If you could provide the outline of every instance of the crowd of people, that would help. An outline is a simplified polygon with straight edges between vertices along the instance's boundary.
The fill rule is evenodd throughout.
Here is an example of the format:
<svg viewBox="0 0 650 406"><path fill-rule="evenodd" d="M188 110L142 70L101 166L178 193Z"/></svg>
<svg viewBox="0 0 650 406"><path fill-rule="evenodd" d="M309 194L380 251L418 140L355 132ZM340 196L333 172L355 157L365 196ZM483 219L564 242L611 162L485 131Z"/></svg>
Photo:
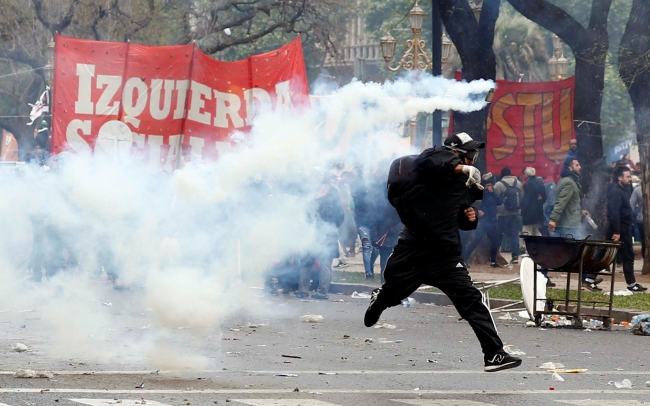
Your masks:
<svg viewBox="0 0 650 406"><path fill-rule="evenodd" d="M366 279L375 279L375 264L379 258L380 281L384 283L384 270L404 226L397 212L388 200L386 183L390 161L381 161L375 168L347 167L341 162L335 162L326 170L321 170L322 185L315 197L313 221L317 229L324 230L321 247L312 253L295 254L268 271L266 287L272 294L293 293L300 298L327 299L333 269L347 268L349 257L361 254ZM475 205L479 221L476 230L460 232L462 244L462 258L469 268L469 258L484 243L487 247L489 267L500 268L499 252L511 252L510 264L517 264L526 247L519 234L565 237L580 239L596 232L589 212L584 209L585 199L580 181L582 170L577 157L578 143L571 139L570 149L556 173L545 178L538 177L535 167L526 167L518 177L508 168L503 168L499 177L489 173L482 175L483 196ZM610 168L611 180L607 186L606 213L601 213L606 233L599 237L622 242L619 255L629 290L642 293L647 289L635 281L633 241L640 241L645 252L644 215L640 179L642 172L641 163L633 163L626 154ZM34 227L42 232L35 233L34 248L30 264L35 280L40 280L42 269L49 276L56 274L57 270L76 263L75 253L61 245L56 229L35 218ZM32 163L44 165L47 160L49 137L48 123L44 121L35 133L35 149L28 155ZM273 195L273 188L259 176L249 189L263 199ZM600 292L598 285L603 280L596 275L583 275L583 287ZM116 265L107 252L103 261L109 275L119 287ZM303 193L290 185L277 185L285 193ZM556 286L550 278L546 280L549 287Z"/></svg>
<svg viewBox="0 0 650 406"><path fill-rule="evenodd" d="M640 178L642 170L641 163L633 164L628 154L608 168L610 178L606 191L606 212L602 213L605 234L598 234L596 224L585 207L585 197L582 190L581 180L582 168L577 157L577 140L571 140L570 151L561 163L559 173L542 179L536 175L536 168L526 167L519 178L512 175L510 168L503 168L499 178L489 173L483 176L482 183L485 188L483 201L478 205L480 220L478 228L474 234L463 233L463 256L466 262L487 235L489 244L489 259L491 267L501 267L496 260L498 250L511 253L511 264L518 264L520 254L526 251L521 235L564 237L582 239L590 235L597 235L601 238L621 242L618 260L622 265L628 289L633 292L642 292L648 290L637 282L634 273L634 241L640 241L644 250L645 244L643 224L644 218ZM583 286L593 291L602 291L597 285L603 280L596 275L583 275ZM552 287L556 285L551 279L547 279L547 286Z"/></svg>

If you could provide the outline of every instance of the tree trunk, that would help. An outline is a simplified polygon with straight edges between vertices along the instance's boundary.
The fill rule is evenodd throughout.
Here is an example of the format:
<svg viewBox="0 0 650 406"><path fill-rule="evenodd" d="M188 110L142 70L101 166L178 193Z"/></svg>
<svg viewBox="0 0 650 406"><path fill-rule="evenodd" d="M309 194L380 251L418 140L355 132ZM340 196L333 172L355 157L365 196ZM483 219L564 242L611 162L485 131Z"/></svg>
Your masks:
<svg viewBox="0 0 650 406"><path fill-rule="evenodd" d="M647 0L634 0L629 19L621 43L619 51L619 73L629 92L634 107L637 130L637 138L641 161L643 165L642 182L645 233L643 237L646 241L650 241L650 199L648 195L650 191L647 183L650 179L650 169L648 162L650 155L650 102L649 98L650 90L650 33L650 10L647 5ZM650 274L650 261L644 261L643 274ZM650 258L650 247L646 244L645 258Z"/></svg>
<svg viewBox="0 0 650 406"><path fill-rule="evenodd" d="M572 50L576 58L575 77L576 81L574 111L575 129L578 142L578 158L583 167L582 180L583 191L591 196L588 202L595 204L602 199L603 190L601 177L595 176L602 167L603 148L600 116L603 94L606 58L609 45L607 22L612 0L592 0L592 5L589 23L586 28L560 8L544 0L507 0L516 10L527 18L559 36Z"/></svg>
<svg viewBox="0 0 650 406"><path fill-rule="evenodd" d="M455 45L461 59L463 79L469 81L479 79L494 80L496 76L496 58L493 49L495 23L498 18L501 0L485 0L478 23L467 0L439 0L439 7L442 20L452 41ZM486 125L489 105L482 110L470 113L454 112L454 131L459 132L466 132L476 140L486 143ZM478 161L477 166L483 173L486 169L486 158Z"/></svg>

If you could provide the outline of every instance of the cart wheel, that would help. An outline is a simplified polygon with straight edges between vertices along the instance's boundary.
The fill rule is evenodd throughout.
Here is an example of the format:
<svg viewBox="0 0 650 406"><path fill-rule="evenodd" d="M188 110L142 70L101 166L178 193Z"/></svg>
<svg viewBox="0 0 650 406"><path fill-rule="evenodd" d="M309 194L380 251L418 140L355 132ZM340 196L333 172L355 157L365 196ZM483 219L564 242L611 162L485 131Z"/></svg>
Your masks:
<svg viewBox="0 0 650 406"><path fill-rule="evenodd" d="M582 317L574 317L572 321L572 328L576 329L580 329L583 328L583 322Z"/></svg>
<svg viewBox="0 0 650 406"><path fill-rule="evenodd" d="M538 327L541 327L542 323L542 315L535 315L534 318L535 325Z"/></svg>
<svg viewBox="0 0 650 406"><path fill-rule="evenodd" d="M611 318L609 317L604 317L602 318L603 324L603 329L608 331L611 330Z"/></svg>

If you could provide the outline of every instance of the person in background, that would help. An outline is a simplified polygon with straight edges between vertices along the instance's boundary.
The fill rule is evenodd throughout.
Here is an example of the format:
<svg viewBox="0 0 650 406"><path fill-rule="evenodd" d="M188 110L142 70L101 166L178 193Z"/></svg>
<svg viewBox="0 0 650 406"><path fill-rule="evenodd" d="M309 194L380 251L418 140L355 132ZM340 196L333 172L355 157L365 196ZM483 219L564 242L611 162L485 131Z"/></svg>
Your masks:
<svg viewBox="0 0 650 406"><path fill-rule="evenodd" d="M521 220L521 202L523 195L523 187L520 181L516 177L512 176L510 168L502 168L501 175L501 180L497 182L494 187L495 193L503 203L498 209L498 225L500 238L506 238L511 248L512 257L511 264L518 264L519 248L519 235Z"/></svg>
<svg viewBox="0 0 650 406"><path fill-rule="evenodd" d="M569 148L570 148L567 154L564 158L564 162L565 162L570 159L578 159L578 144L577 139L571 139L569 143Z"/></svg>
<svg viewBox="0 0 650 406"><path fill-rule="evenodd" d="M620 161L626 166L630 169L630 171L634 170L635 169L635 165L633 161L630 159L630 155L631 154L627 153L626 154L625 153Z"/></svg>
<svg viewBox="0 0 650 406"><path fill-rule="evenodd" d="M623 264L623 271L628 288L631 292L643 292L648 289L637 283L634 273L634 259L632 229L633 225L632 207L630 203L631 195L628 187L631 181L630 169L625 166L618 166L615 170L613 176L613 181L609 186L607 190L607 229L606 236L610 238L614 241L620 241L621 245L618 252L619 259Z"/></svg>
<svg viewBox="0 0 650 406"><path fill-rule="evenodd" d="M338 239L337 230L343 222L344 215L341 206L338 190L332 184L334 175L325 174L316 202L316 214L315 219L317 228L322 235L319 246L315 250L301 265L299 290L295 297L303 298L308 297L311 279L311 270L318 260L318 284L317 291L311 295L312 299L327 300L332 276L332 261L338 257Z"/></svg>
<svg viewBox="0 0 650 406"><path fill-rule="evenodd" d="M572 158L564 161L564 167L561 173L562 177L557 185L557 195L550 218L548 229L552 236L579 239L584 239L581 226L582 217L588 215L588 211L582 211L581 204L582 196L580 179L581 167L578 160ZM583 286L588 289L594 291L603 291L597 286L603 279L591 274L583 274Z"/></svg>
<svg viewBox="0 0 650 406"><path fill-rule="evenodd" d="M636 211L636 216L635 218L636 226L639 232L639 238L641 243L643 259L645 260L645 249L646 243L645 239L644 218L644 209L642 192L642 188L641 183L634 188L632 195L630 199L630 204L633 210Z"/></svg>
<svg viewBox="0 0 650 406"><path fill-rule="evenodd" d="M349 184L351 175L352 174L347 171L342 172L338 183L338 187L341 198L341 203L344 215L344 221L342 225L339 229L339 264L334 268L341 268L349 265L346 258L349 256L354 256L355 245L357 234L357 229L355 224L354 215L352 211L351 196Z"/></svg>
<svg viewBox="0 0 650 406"><path fill-rule="evenodd" d="M353 200L354 206L355 221L357 226L363 255L363 261L366 279L374 279L374 273L372 261L373 249L370 232L375 199L373 198L375 194L370 188L369 182L364 175L361 167L357 167L354 180L350 183L350 192Z"/></svg>
<svg viewBox="0 0 650 406"><path fill-rule="evenodd" d="M496 194L493 187L495 179L490 173L488 177L484 176L481 184L484 186L483 197L478 215L480 220L474 235L474 238L464 254L464 260L467 262L472 253L480 244L484 236L488 237L490 245L489 250L490 267L495 268L502 268L496 261L496 258L500 244L500 240L498 232L498 225L497 214L498 208L502 203L501 199Z"/></svg>
<svg viewBox="0 0 650 406"><path fill-rule="evenodd" d="M370 234L372 238L373 251L371 259L373 266L377 258L380 257L381 283L385 283L384 272L388 260L395 246L397 245L399 234L403 227L401 220L396 210L389 202L387 192L386 181L388 174L386 170L390 167L391 161L382 161L375 172L371 184L376 201L374 207L371 224Z"/></svg>
<svg viewBox="0 0 650 406"><path fill-rule="evenodd" d="M546 193L547 198L543 205L544 218L544 222L543 226L540 231L545 236L549 236L548 226L550 219L550 215L553 209L556 197L556 183L552 176L548 176L544 181L544 185Z"/></svg>
<svg viewBox="0 0 650 406"><path fill-rule="evenodd" d="M547 197L545 187L541 179L535 176L536 172L534 167L528 167L523 171L526 178L523 188L523 195L521 207L521 212L523 228L522 232L529 235L537 236L541 236L540 227L544 222L544 217L543 206Z"/></svg>

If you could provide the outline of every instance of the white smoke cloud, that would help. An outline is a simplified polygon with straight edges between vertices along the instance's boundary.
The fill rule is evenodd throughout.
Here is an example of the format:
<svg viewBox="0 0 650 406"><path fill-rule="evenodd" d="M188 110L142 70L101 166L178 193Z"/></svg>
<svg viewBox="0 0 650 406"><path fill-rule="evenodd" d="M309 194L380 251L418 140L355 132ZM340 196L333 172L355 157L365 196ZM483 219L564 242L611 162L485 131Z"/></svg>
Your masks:
<svg viewBox="0 0 650 406"><path fill-rule="evenodd" d="M262 284L266 274L293 254L298 258L323 247L319 240L324 231L315 229L313 222L314 199L322 184L323 169L328 171L333 160L373 170L382 160L412 152L394 128L418 113L450 109L467 112L484 108L483 96L495 85L487 80L463 84L422 74L383 84L354 82L335 91L317 90L321 96L308 111L260 112L246 141L239 133L233 153L223 155L217 163L194 161L170 175L136 161L99 156L67 156L57 168L45 173L30 165L15 172L0 172L0 229L0 307L10 319L19 320L18 310L31 309L42 316L44 352L49 347L52 356L106 360L115 355L113 348L128 346L148 366L185 367L189 358L193 366L207 367L207 359L170 356L168 339L179 327L212 332L229 316L243 310L254 315L260 303L248 287ZM41 284L30 281L35 236L45 240L45 255L57 254L58 267L67 255L68 267ZM101 271L118 274L137 299L116 314L116 306L101 305L107 296L117 297ZM123 332L141 329L138 335Z"/></svg>

